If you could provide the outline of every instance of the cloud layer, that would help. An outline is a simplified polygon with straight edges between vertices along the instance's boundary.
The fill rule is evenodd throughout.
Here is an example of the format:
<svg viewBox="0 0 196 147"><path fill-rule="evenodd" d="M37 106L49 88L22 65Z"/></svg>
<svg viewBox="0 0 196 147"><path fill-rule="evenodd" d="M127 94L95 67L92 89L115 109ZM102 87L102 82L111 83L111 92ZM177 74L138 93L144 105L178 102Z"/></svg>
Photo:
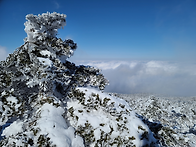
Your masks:
<svg viewBox="0 0 196 147"><path fill-rule="evenodd" d="M6 51L6 47L0 46L0 61L5 60L8 54Z"/></svg>
<svg viewBox="0 0 196 147"><path fill-rule="evenodd" d="M110 82L110 86L107 86L106 91L110 92L123 93L141 93L156 94L160 94L168 96L196 96L196 89L195 91L196 83L196 64L192 64L161 61L129 61L131 62L125 61L109 61L105 62L93 61L85 62L87 61L81 61L77 63L93 66L100 68L105 76Z"/></svg>

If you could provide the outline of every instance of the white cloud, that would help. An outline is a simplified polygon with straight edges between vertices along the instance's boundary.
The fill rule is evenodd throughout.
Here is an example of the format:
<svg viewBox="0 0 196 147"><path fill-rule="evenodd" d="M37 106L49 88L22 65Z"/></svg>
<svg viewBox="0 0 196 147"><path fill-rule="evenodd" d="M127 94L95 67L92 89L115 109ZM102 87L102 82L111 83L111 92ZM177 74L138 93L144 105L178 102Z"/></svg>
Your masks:
<svg viewBox="0 0 196 147"><path fill-rule="evenodd" d="M54 1L55 7L57 9L61 8L60 7L59 3L56 1Z"/></svg>
<svg viewBox="0 0 196 147"><path fill-rule="evenodd" d="M8 54L6 50L6 47L0 46L0 61L5 60Z"/></svg>
<svg viewBox="0 0 196 147"><path fill-rule="evenodd" d="M125 61L109 61L105 62L95 61L89 62L81 62L81 64L94 66L100 68L105 76L110 82L110 86L107 86L106 91L110 92L125 93L136 93L161 94L171 96L196 96L196 90L195 92L196 82L196 64L185 64L173 62L159 61L129 61L131 62Z"/></svg>

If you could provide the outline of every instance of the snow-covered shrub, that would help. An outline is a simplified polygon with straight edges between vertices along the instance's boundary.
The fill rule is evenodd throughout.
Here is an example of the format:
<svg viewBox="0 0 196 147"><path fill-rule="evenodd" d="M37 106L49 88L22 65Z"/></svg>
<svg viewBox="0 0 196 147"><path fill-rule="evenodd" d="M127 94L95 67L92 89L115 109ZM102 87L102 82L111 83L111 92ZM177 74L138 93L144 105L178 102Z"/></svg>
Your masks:
<svg viewBox="0 0 196 147"><path fill-rule="evenodd" d="M71 57L77 46L73 41L69 39L64 41L56 36L57 30L65 25L65 14L53 13L46 13L36 16L31 14L26 16L25 30L28 34L24 44L7 57L6 60L0 63L0 122L1 130L0 146L49 146L66 147L101 146L134 146L138 147L143 146L156 146L157 142L153 136L152 132L148 128L128 105L125 101L102 93L108 82L100 72L100 70L93 67L80 65L79 67L65 59Z"/></svg>
<svg viewBox="0 0 196 147"><path fill-rule="evenodd" d="M101 92L95 89L89 88L76 88L71 95L72 99L67 102L68 108L68 113L67 115L71 125L76 129L76 134L83 137L85 142L86 146L98 147L99 146L118 146L123 147L140 146L138 147L147 146L152 147L157 145L157 143L148 127L138 118L137 118L135 113L125 101L121 99L117 98Z"/></svg>
<svg viewBox="0 0 196 147"><path fill-rule="evenodd" d="M196 99L195 97L189 98L179 98L181 97L175 98L176 97L166 98L157 96L157 97L153 96L147 97L136 96L126 95L117 95L121 97L122 97L128 101L129 101L130 106L138 113L143 120L149 127L152 132L154 132L155 137L160 140L162 146L169 146L173 147L186 146L195 147L196 143Z"/></svg>

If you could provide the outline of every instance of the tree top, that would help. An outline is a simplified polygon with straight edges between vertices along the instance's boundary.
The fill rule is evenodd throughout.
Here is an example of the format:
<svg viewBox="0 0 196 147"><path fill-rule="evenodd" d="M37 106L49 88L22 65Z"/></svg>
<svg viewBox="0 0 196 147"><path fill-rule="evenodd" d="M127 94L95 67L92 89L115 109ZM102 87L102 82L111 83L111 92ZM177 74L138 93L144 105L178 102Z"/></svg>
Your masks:
<svg viewBox="0 0 196 147"><path fill-rule="evenodd" d="M66 16L67 15L54 12L53 13L47 12L37 16L37 15L30 14L26 15L26 19L27 21L23 24L25 25L25 29L24 29L27 34L27 38L25 38L25 41L34 42L41 40L43 40L46 38L52 38L56 37L57 33L57 29L62 28L66 25Z"/></svg>

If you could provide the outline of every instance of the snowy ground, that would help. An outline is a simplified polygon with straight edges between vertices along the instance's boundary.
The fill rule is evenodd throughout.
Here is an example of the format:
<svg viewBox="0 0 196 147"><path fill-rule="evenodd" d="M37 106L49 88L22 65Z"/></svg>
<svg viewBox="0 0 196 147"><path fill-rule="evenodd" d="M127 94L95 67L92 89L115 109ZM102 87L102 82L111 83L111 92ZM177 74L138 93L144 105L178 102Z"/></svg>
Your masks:
<svg viewBox="0 0 196 147"><path fill-rule="evenodd" d="M162 128L157 132L157 136L159 136L160 140L164 140L163 146L176 146L188 146L195 147L196 145L196 97L171 97L157 96L159 95L153 96L148 95L150 94L146 94L142 93L144 94L113 94L124 99L129 102L130 105L132 109L134 109L137 114L144 116L142 117L150 122L149 126L150 125L154 125L156 123L162 125ZM150 123L153 122L153 124Z"/></svg>

